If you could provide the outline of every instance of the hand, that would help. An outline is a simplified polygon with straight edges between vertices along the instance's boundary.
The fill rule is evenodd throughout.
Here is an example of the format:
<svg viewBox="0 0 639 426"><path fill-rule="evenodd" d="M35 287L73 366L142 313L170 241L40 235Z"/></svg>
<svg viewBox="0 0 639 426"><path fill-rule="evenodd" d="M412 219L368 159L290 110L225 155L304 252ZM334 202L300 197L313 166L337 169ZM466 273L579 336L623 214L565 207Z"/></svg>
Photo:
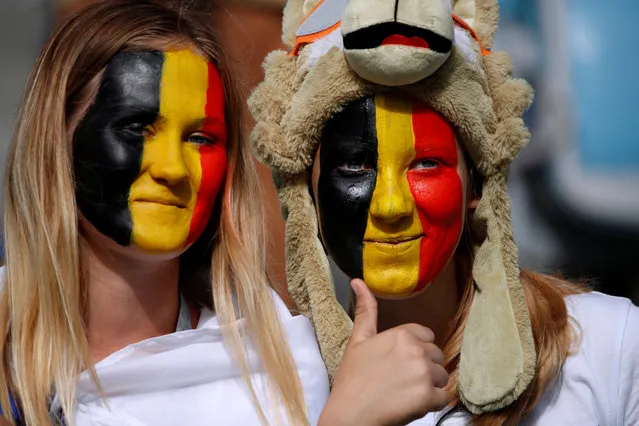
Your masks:
<svg viewBox="0 0 639 426"><path fill-rule="evenodd" d="M434 335L430 329L416 324L406 324L377 334L377 302L365 283L360 280L353 280L351 284L356 295L357 301L353 331L335 379L333 388L319 421L319 426L347 426L356 425L377 426L404 425L424 416L429 412L444 409L450 400L450 394L442 389L448 383L448 374L443 366L444 354L434 343Z"/></svg>

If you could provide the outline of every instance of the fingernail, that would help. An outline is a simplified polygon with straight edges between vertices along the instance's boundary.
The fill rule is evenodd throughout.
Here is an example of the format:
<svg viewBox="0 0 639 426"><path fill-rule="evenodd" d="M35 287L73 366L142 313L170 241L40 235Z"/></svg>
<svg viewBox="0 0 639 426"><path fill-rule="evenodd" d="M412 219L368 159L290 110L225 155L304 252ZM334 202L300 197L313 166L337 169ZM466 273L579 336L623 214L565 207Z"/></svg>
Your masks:
<svg viewBox="0 0 639 426"><path fill-rule="evenodd" d="M353 290L356 295L359 296L360 283L358 282L361 281L357 279L353 279L350 283Z"/></svg>

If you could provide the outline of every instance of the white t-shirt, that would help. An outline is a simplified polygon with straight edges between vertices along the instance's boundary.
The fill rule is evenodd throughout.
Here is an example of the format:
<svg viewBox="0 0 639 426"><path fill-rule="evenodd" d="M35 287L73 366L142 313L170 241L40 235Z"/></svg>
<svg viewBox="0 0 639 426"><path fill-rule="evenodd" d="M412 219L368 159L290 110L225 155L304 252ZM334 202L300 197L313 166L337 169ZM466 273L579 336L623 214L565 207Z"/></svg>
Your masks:
<svg viewBox="0 0 639 426"><path fill-rule="evenodd" d="M639 309L628 300L595 292L586 294L571 296L566 299L568 312L578 325L581 337L580 343L574 354L566 360L560 377L555 385L544 394L532 414L519 424L525 426L639 426ZM424 418L414 422L409 426L460 426L468 424L469 417L466 412L444 412L430 413Z"/></svg>
<svg viewBox="0 0 639 426"><path fill-rule="evenodd" d="M88 373L82 373L78 381L75 425L80 426L211 426L257 426L261 424L246 387L226 350L217 319L211 311L203 310L196 329L181 331L132 344L114 353L96 365L108 406L101 399ZM277 295L273 292L276 306L293 355L304 392L310 423L316 424L329 392L327 375L310 322L303 316L292 316ZM275 411L285 412L281 407L276 407L268 400L265 376L261 371L256 353L247 341L251 377L271 424L283 426L285 417L275 417ZM240 319L240 329L244 323Z"/></svg>

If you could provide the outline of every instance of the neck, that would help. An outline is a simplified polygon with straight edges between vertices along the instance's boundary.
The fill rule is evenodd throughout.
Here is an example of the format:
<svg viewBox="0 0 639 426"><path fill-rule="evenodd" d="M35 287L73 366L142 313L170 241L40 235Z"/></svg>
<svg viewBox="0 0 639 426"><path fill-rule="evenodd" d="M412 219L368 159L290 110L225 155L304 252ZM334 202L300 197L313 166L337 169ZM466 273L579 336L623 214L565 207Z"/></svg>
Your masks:
<svg viewBox="0 0 639 426"><path fill-rule="evenodd" d="M174 332L179 312L179 292L178 288L179 266L179 257L168 260L154 261L134 259L107 249L100 245L85 241L83 267L87 288L87 335L93 360L96 363L125 346L150 338Z"/></svg>
<svg viewBox="0 0 639 426"><path fill-rule="evenodd" d="M411 298L398 300L378 299L378 328L379 332L404 324L415 323L425 326L432 330L435 335L435 344L441 348L446 343L444 339L448 333L449 324L459 308L460 299L455 270L454 257L436 279L421 293Z"/></svg>

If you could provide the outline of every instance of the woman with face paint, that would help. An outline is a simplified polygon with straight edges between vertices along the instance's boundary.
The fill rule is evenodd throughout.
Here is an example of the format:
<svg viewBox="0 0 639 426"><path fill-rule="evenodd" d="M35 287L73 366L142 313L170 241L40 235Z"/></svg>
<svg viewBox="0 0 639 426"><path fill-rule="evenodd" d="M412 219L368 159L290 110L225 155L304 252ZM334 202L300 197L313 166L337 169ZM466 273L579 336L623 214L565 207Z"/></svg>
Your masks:
<svg viewBox="0 0 639 426"><path fill-rule="evenodd" d="M240 105L220 48L209 26L210 16L190 2L167 5L148 0L99 2L80 12L55 32L43 50L31 76L6 166L4 227L6 254L0 302L0 339L0 403L6 418L18 424L121 425L235 425L316 423L328 393L328 380L309 321L301 316L293 317L270 287L265 271L262 216L255 204L258 178L240 132Z"/></svg>
<svg viewBox="0 0 639 426"><path fill-rule="evenodd" d="M524 81L512 77L512 65L506 52L490 52L499 16L498 0L378 0L372 8L370 0L288 0L284 13L283 40L289 50L271 52L264 61L265 78L248 101L256 123L251 139L257 157L272 168L286 220L288 287L300 311L312 319L333 388L321 420L335 426L368 425L455 426L554 425L639 425L639 309L630 301L593 292L586 287L520 268L514 236L507 187L508 167L530 138L522 117L532 101L532 88ZM356 309L343 309L336 297L327 256L351 279L356 298Z"/></svg>

